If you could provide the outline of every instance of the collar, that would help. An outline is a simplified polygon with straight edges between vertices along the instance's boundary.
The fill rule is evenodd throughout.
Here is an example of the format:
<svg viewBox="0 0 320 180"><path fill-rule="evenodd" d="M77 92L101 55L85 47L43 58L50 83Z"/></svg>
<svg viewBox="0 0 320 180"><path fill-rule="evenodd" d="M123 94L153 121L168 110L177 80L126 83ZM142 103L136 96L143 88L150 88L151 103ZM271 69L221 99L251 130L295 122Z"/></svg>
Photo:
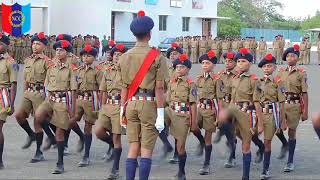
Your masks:
<svg viewBox="0 0 320 180"><path fill-rule="evenodd" d="M286 70L290 71L288 72L292 72L296 70L297 70L297 66L287 66Z"/></svg>
<svg viewBox="0 0 320 180"><path fill-rule="evenodd" d="M209 78L213 76L213 72L208 72L210 73L203 72L202 77L207 78Z"/></svg>
<svg viewBox="0 0 320 180"><path fill-rule="evenodd" d="M57 60L56 66L60 68L61 69L65 67L67 68L68 67L66 61L65 63L61 63L61 61L59 60Z"/></svg>
<svg viewBox="0 0 320 180"><path fill-rule="evenodd" d="M271 75L263 75L263 80L266 81L269 79L271 82L273 80L273 76Z"/></svg>
<svg viewBox="0 0 320 180"><path fill-rule="evenodd" d="M84 67L87 71L89 68L94 69L94 67L93 63L89 65L84 64Z"/></svg>
<svg viewBox="0 0 320 180"><path fill-rule="evenodd" d="M225 70L225 74L230 75L231 74L236 75L237 73L235 69L236 68L232 69L231 71Z"/></svg>
<svg viewBox="0 0 320 180"><path fill-rule="evenodd" d="M245 72L244 72L240 74L239 75L240 79L242 77L250 77L250 75L249 71Z"/></svg>
<svg viewBox="0 0 320 180"><path fill-rule="evenodd" d="M145 47L150 45L146 42L143 42L137 41L135 45L135 47Z"/></svg>
<svg viewBox="0 0 320 180"><path fill-rule="evenodd" d="M175 77L176 81L186 81L187 80L187 76L182 76L180 77L176 77L176 79Z"/></svg>

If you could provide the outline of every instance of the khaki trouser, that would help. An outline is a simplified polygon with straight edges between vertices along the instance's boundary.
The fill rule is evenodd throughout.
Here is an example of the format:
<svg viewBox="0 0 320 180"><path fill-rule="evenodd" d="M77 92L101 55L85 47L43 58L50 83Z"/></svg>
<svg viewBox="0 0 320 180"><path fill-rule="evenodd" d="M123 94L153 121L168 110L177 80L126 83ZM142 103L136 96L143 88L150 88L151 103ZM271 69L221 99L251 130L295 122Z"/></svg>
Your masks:
<svg viewBox="0 0 320 180"><path fill-rule="evenodd" d="M300 53L300 63L298 64L305 64L306 62L306 51L305 50L301 50Z"/></svg>
<svg viewBox="0 0 320 180"><path fill-rule="evenodd" d="M192 48L191 51L191 59L192 63L197 63L198 61L197 49L196 48Z"/></svg>

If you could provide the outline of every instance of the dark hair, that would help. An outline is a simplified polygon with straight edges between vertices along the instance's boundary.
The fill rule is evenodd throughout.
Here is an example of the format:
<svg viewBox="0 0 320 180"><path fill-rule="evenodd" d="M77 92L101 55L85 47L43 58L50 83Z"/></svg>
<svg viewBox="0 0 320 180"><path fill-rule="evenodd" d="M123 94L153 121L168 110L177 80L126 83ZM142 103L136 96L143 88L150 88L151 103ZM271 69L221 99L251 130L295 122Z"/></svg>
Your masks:
<svg viewBox="0 0 320 180"><path fill-rule="evenodd" d="M138 39L136 40L141 40L145 38L146 36L150 35L150 32L146 33L140 34L134 34L134 36Z"/></svg>

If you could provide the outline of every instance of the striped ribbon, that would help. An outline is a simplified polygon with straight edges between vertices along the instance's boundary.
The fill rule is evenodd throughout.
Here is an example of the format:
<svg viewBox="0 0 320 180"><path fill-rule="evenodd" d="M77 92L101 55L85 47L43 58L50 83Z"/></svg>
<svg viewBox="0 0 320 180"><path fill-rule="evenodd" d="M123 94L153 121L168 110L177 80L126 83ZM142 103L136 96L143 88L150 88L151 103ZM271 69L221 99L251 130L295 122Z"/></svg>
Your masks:
<svg viewBox="0 0 320 180"><path fill-rule="evenodd" d="M101 102L99 98L98 93L97 91L92 91L92 110L95 111L99 111L101 107Z"/></svg>
<svg viewBox="0 0 320 180"><path fill-rule="evenodd" d="M11 107L10 97L9 90L8 88L1 88L1 97L0 95L1 100L0 98L1 104L1 108L4 110L6 110Z"/></svg>
<svg viewBox="0 0 320 180"><path fill-rule="evenodd" d="M273 117L275 124L275 126L278 130L280 127L280 106L278 102L273 102L272 105L273 110L273 114L274 118Z"/></svg>
<svg viewBox="0 0 320 180"><path fill-rule="evenodd" d="M215 110L214 109L215 112L216 117L217 116L219 112L219 106L217 100L218 99L213 99L214 108Z"/></svg>
<svg viewBox="0 0 320 180"><path fill-rule="evenodd" d="M253 109L250 113L250 128L254 129L253 128L255 127L255 123L257 122L255 122L256 116L256 111L254 110Z"/></svg>
<svg viewBox="0 0 320 180"><path fill-rule="evenodd" d="M73 111L72 106L73 102L72 101L72 92L71 91L67 91L66 99L66 103L68 111L71 112Z"/></svg>

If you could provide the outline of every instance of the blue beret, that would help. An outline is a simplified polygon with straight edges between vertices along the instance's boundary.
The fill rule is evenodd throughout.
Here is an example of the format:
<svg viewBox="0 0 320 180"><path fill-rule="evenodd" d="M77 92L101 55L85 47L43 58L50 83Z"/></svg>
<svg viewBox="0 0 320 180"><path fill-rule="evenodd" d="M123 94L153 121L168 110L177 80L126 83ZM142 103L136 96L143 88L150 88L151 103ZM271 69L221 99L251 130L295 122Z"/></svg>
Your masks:
<svg viewBox="0 0 320 180"><path fill-rule="evenodd" d="M192 65L191 61L189 60L185 54L183 54L178 57L180 58L177 58L177 59L173 61L173 65L174 69L175 69L177 65L182 64L180 65L184 65L188 68L191 69Z"/></svg>
<svg viewBox="0 0 320 180"><path fill-rule="evenodd" d="M295 45L292 47L287 48L283 54L282 56L282 60L285 61L286 61L286 58L289 53L293 53L297 55L299 58L300 54L299 47L300 49L299 45L295 44L297 45Z"/></svg>
<svg viewBox="0 0 320 180"><path fill-rule="evenodd" d="M47 45L48 44L48 40L45 36L44 32L39 32L41 33L38 33L32 36L31 41L32 44L34 41L38 41L44 43L42 44Z"/></svg>
<svg viewBox="0 0 320 180"><path fill-rule="evenodd" d="M73 48L70 42L66 40L59 40L61 41L57 41L53 46L53 49L56 50L58 48L62 48L66 50L68 52L72 52Z"/></svg>
<svg viewBox="0 0 320 180"><path fill-rule="evenodd" d="M72 38L71 35L65 34L60 34L56 37L56 41L65 40L69 41L71 43L72 42Z"/></svg>
<svg viewBox="0 0 320 180"><path fill-rule="evenodd" d="M146 16L145 15L144 11L139 11L137 17L133 19L133 20L130 25L130 29L133 34L136 35L143 35L149 32L153 29L154 25L154 23L152 19L150 17Z"/></svg>
<svg viewBox="0 0 320 180"><path fill-rule="evenodd" d="M110 56L113 57L114 53L117 52L125 53L127 50L127 48L123 45L125 44L120 43L122 44L117 44L115 47L114 45L110 52Z"/></svg>
<svg viewBox="0 0 320 180"><path fill-rule="evenodd" d="M276 64L276 59L272 54L268 53L269 54L265 54L267 55L259 62L258 67L261 68L266 64Z"/></svg>
<svg viewBox="0 0 320 180"><path fill-rule="evenodd" d="M85 45L85 46L80 52L80 56L83 56L85 54L89 54L95 57L96 57L98 53L97 49L93 47L89 44Z"/></svg>
<svg viewBox="0 0 320 180"><path fill-rule="evenodd" d="M215 52L212 50L211 49L208 53L204 54L201 56L200 55L199 62L200 63L202 63L203 60L207 60L213 63L214 64L216 64L218 60L216 56L215 57Z"/></svg>
<svg viewBox="0 0 320 180"><path fill-rule="evenodd" d="M10 41L9 37L5 35L2 33L0 33L0 41L7 45L10 45Z"/></svg>
<svg viewBox="0 0 320 180"><path fill-rule="evenodd" d="M253 60L253 56L252 55L247 48L241 48L237 54L235 55L234 60L237 61L239 59L245 59L249 61L250 62L254 61Z"/></svg>
<svg viewBox="0 0 320 180"><path fill-rule="evenodd" d="M166 57L169 58L171 53L171 52L175 51L181 54L183 54L183 49L178 46L177 43L173 42L175 43L172 43L170 48L167 50Z"/></svg>

